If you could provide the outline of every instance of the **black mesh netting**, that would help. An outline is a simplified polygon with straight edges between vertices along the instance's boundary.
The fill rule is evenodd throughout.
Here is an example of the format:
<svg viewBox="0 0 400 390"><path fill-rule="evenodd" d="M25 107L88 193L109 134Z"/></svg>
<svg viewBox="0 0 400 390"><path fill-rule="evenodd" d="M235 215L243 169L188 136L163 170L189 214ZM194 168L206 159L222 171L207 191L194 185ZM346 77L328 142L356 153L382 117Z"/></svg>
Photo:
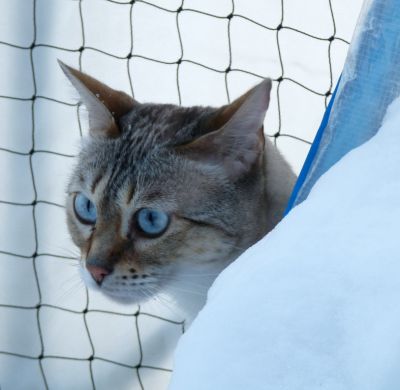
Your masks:
<svg viewBox="0 0 400 390"><path fill-rule="evenodd" d="M221 1L221 14L195 1L168 1L58 0L53 2L40 0L2 0L3 13L0 31L0 46L3 66L0 81L0 111L4 120L0 134L0 284L0 386L2 390L20 388L122 388L159 389L167 383L171 365L157 365L157 342L168 349L168 342L158 336L160 328L169 327L168 339L176 340L184 330L184 322L146 306L117 312L110 304L92 303L92 295L77 282L66 293L78 288L80 293L73 298L77 304L64 304L62 296L52 300L52 291L62 290L63 269L72 268L75 273L76 255L75 251L47 244L59 228L64 235L63 204L57 197L47 196L57 184L57 166L69 167L74 155L63 147L69 137L79 138L85 132L80 106L53 93L63 77L55 62L57 57L73 66L86 64L84 71L96 70L96 60L112 73L116 64L119 78L127 81L131 93L136 96L142 93L141 81L133 74L148 69L150 83L157 83L157 69L169 69L168 88L174 89L172 100L179 104L197 102L190 80L206 74L204 81L223 83L226 102L237 95L241 84L252 84L269 75L274 79L273 108L266 130L288 157L295 150L301 150L299 159L305 156L316 129L316 121L310 130L308 121L296 122L291 113L302 111L302 118L321 117L334 87L348 44L349 36L342 36L337 27L335 1L310 1L302 8L292 0L259 2L264 5L257 11L243 12L243 1ZM152 56L149 48L143 49L141 30L151 25L161 38L173 41L177 51L169 56ZM311 63L319 61L323 70L321 74L296 63L296 54L286 53L289 43ZM108 51L101 47L95 47L87 37L95 31L100 41L118 40L118 49ZM320 34L307 20L318 17L309 9L317 6L326 27ZM113 26L93 17L89 9L100 7L116 22ZM250 32L254 30L262 38L241 42L239 25ZM196 54L196 44L211 51L207 60ZM262 17L270 6L279 11L275 20ZM57 20L47 32L40 26L49 24L46 18L56 13ZM215 41L204 42L207 28L215 32ZM304 13L305 28L294 20L297 12ZM74 7L74 21L69 21L71 13L62 14L64 7ZM261 57L253 61L253 52L270 54L268 59ZM76 133L66 134L65 125L69 120ZM49 136L46 132L49 126L62 129ZM187 38L190 24L198 32ZM338 7L338 14L343 25L343 8ZM288 107L287 94L293 97L292 107ZM125 342L129 353L119 353ZM315 102L314 106L304 107L303 97L306 102ZM220 61L221 51L226 51L226 60ZM209 84L208 90L211 100L214 86ZM153 343L150 351L145 350L151 338ZM54 72L60 72L59 79L53 79ZM170 26L163 31L163 20ZM50 10L48 15L42 12L47 6ZM159 96L164 97L161 84ZM348 23L354 27L355 20Z"/></svg>

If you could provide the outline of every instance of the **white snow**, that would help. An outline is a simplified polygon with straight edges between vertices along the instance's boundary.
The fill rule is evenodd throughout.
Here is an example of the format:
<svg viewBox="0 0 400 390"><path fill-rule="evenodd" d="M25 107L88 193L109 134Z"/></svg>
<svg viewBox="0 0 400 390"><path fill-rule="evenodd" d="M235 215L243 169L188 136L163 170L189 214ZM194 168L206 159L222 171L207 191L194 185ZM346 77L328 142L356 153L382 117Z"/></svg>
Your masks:
<svg viewBox="0 0 400 390"><path fill-rule="evenodd" d="M210 290L208 302L188 331L181 339L175 357L175 368L170 390L191 390L344 389L359 390L400 388L400 200L400 97L389 108L380 132L367 143L347 155L321 178L306 201L295 209L266 237L250 249L222 273Z"/></svg>

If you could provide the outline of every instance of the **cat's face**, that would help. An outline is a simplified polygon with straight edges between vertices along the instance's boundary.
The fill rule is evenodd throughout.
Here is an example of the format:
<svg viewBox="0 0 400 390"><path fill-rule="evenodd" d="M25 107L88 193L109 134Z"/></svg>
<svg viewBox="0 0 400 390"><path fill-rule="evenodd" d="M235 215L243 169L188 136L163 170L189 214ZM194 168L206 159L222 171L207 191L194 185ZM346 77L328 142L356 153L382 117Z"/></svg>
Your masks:
<svg viewBox="0 0 400 390"><path fill-rule="evenodd" d="M270 82L265 82L231 105L219 109L198 107L186 108L169 105L139 104L124 94L115 91L79 72L63 65L63 69L80 94L89 112L90 135L84 140L79 159L68 186L67 213L68 226L73 240L81 252L83 268L89 282L114 299L131 302L141 301L186 278L197 275L215 275L266 232L262 227L257 227L259 208L263 198L262 167L263 146L262 123L268 104Z"/></svg>

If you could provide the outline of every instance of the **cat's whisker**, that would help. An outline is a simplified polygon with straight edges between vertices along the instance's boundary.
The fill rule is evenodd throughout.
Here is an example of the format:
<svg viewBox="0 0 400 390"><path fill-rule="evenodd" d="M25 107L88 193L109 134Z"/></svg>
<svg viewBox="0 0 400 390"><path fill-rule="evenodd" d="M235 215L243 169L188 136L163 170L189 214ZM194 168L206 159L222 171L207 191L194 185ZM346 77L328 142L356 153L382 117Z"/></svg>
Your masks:
<svg viewBox="0 0 400 390"><path fill-rule="evenodd" d="M142 287L142 291L144 295L148 298L148 302L147 300L146 305L150 305L151 306L155 304L162 305L164 305L164 302L161 301L157 295L158 291L153 287L147 286L149 287ZM157 308L156 306L156 310L157 312Z"/></svg>
<svg viewBox="0 0 400 390"><path fill-rule="evenodd" d="M69 267L73 267L77 269L80 269L81 265L80 264L72 263L68 263L65 265L71 266Z"/></svg>
<svg viewBox="0 0 400 390"><path fill-rule="evenodd" d="M176 285L168 285L167 289L179 292L187 293L200 296L203 297L204 295L205 294L198 291L187 289L175 286Z"/></svg>
<svg viewBox="0 0 400 390"><path fill-rule="evenodd" d="M71 260L78 259L76 260L80 259L80 253L79 249L74 247L72 248L68 248L58 245L51 244L49 248L51 252L52 251L54 250L55 254L59 255L59 252L66 253L70 255L71 257L70 261Z"/></svg>
<svg viewBox="0 0 400 390"><path fill-rule="evenodd" d="M146 297L148 300L150 302L154 300L154 298L153 294L151 294L147 288L142 288L141 291Z"/></svg>
<svg viewBox="0 0 400 390"><path fill-rule="evenodd" d="M187 273L179 271L178 271L173 275L176 275L188 277L214 277L218 276L220 272L210 273L203 273L199 271L200 272ZM164 276L161 274L154 273L154 275L160 276Z"/></svg>
<svg viewBox="0 0 400 390"><path fill-rule="evenodd" d="M141 286L143 290L146 290L146 292L150 293L151 298L156 298L158 291L159 293L159 288L153 285L144 285L146 286Z"/></svg>
<svg viewBox="0 0 400 390"><path fill-rule="evenodd" d="M161 289L153 286L147 286L148 290L153 294L154 300L166 308L173 316L177 316L182 319L182 315L176 310L174 302L173 302L163 293Z"/></svg>
<svg viewBox="0 0 400 390"><path fill-rule="evenodd" d="M84 283L79 273L79 272L74 271L74 272L64 279L60 285L58 291L60 291L62 292L65 288L66 287L71 284L76 284L77 281L83 285L84 285Z"/></svg>
<svg viewBox="0 0 400 390"><path fill-rule="evenodd" d="M64 264L62 265L64 265L78 269L81 267L80 263L77 262L72 260L63 259L59 259L56 261L61 261L59 262Z"/></svg>
<svg viewBox="0 0 400 390"><path fill-rule="evenodd" d="M164 276L160 276L160 280L163 281L173 281L178 282L182 285L186 285L190 287L191 286L204 289L209 287L209 283L203 284L199 283L189 280L185 280L186 275L181 278L174 276L166 275Z"/></svg>
<svg viewBox="0 0 400 390"><path fill-rule="evenodd" d="M78 269L80 268L80 264L74 261L70 261L63 259L57 259L57 263L60 264L62 264L64 266L73 267L74 269Z"/></svg>

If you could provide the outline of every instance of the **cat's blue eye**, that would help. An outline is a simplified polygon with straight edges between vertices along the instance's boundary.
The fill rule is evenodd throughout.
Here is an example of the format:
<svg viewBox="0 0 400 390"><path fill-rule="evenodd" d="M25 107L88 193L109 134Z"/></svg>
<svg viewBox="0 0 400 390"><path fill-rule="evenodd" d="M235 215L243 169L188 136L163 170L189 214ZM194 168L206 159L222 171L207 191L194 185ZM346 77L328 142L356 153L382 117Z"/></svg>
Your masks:
<svg viewBox="0 0 400 390"><path fill-rule="evenodd" d="M74 200L74 210L77 217L82 223L87 224L93 225L96 223L97 215L96 207L93 202L89 199L82 193L77 193Z"/></svg>
<svg viewBox="0 0 400 390"><path fill-rule="evenodd" d="M140 232L146 236L151 238L157 237L163 234L166 230L169 224L169 216L164 212L157 210L146 208L142 208L135 214L136 220L136 225Z"/></svg>

